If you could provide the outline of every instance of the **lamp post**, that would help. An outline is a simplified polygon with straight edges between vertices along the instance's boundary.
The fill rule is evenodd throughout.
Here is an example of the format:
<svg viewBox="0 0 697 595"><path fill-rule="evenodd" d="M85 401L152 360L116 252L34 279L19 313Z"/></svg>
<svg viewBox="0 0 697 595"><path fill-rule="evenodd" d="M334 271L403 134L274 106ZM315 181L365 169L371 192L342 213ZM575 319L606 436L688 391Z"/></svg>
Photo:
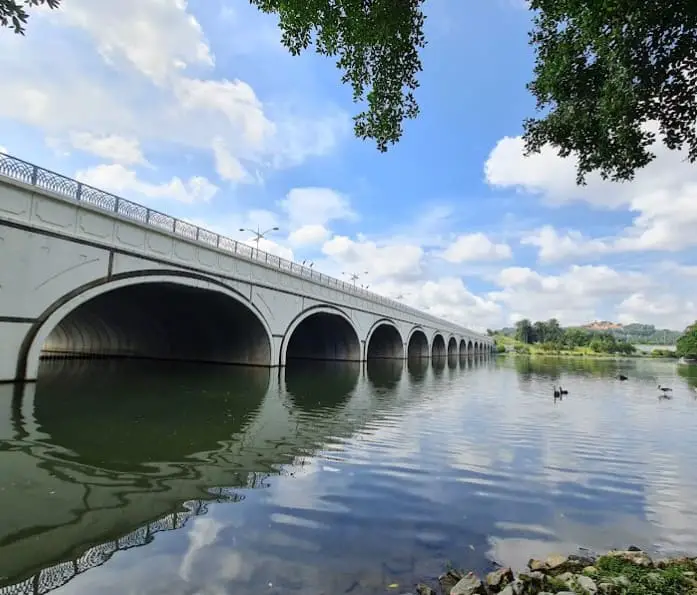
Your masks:
<svg viewBox="0 0 697 595"><path fill-rule="evenodd" d="M239 231L243 232L247 231L255 235L253 240L256 244L256 253L257 259L259 254L259 243L260 239L264 239L266 234L272 231L277 231L280 229L277 227L273 227L268 229L263 232L260 231L260 227L258 226L256 231L248 228L240 228Z"/></svg>
<svg viewBox="0 0 697 595"><path fill-rule="evenodd" d="M357 279L362 275L357 273L352 273L342 272L342 275L347 275L351 281L352 281L355 288L356 284ZM365 271L361 274L368 274L368 271Z"/></svg>

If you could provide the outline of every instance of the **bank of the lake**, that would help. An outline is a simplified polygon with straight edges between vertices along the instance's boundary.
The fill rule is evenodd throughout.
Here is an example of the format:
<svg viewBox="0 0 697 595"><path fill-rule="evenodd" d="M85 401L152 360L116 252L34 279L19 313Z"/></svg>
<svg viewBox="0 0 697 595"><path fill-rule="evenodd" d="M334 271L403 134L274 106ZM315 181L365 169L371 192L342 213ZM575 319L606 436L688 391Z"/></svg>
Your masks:
<svg viewBox="0 0 697 595"><path fill-rule="evenodd" d="M697 558L686 556L655 559L634 545L622 550L614 550L601 555L587 553L566 555L560 554L551 555L543 559L530 559L524 571L516 572L507 567L498 568L481 577L472 572L451 569L439 576L435 587L420 582L411 595L542 595L694 595L697 591Z"/></svg>
<svg viewBox="0 0 697 595"><path fill-rule="evenodd" d="M321 365L275 370L117 362L54 362L35 385L0 387L0 509L12 512L0 516L0 594L115 595L133 593L269 595L339 593L375 595L410 591L417 582L436 583L447 562L483 576L498 564L522 570L529 559L586 548L599 552L633 543L659 557L697 552L697 436L694 431L697 377L691 367L651 359L532 358L478 357L452 360ZM561 401L552 399L552 386L562 384L570 393ZM657 399L657 384L673 388L672 400Z"/></svg>

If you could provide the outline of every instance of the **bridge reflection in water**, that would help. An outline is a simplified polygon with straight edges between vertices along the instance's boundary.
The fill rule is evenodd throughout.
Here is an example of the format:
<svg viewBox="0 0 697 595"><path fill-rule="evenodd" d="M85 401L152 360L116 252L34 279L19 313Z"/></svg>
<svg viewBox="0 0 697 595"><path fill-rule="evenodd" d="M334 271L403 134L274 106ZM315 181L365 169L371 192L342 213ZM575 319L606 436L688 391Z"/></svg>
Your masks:
<svg viewBox="0 0 697 595"><path fill-rule="evenodd" d="M278 370L138 362L60 360L46 363L38 385L0 386L0 473L5 488L0 495L0 583L0 595L42 594L57 588L79 574L106 562L115 552L150 543L157 533L183 527L191 518L205 513L210 502L234 502L244 499L246 490L268 486L270 476L287 473L325 445L348 438L370 420L374 423L401 399L406 403L422 394L435 374L441 374L445 366L417 358L406 362L386 360L367 363L316 362ZM481 358L460 360L460 368L478 364Z"/></svg>

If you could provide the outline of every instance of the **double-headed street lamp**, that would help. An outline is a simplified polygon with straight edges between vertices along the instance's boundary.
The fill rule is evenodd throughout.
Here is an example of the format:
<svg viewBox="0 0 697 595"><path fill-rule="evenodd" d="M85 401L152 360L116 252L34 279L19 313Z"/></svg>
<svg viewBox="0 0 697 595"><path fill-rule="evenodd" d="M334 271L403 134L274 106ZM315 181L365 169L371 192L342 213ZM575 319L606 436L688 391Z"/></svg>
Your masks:
<svg viewBox="0 0 697 595"><path fill-rule="evenodd" d="M361 275L362 274L352 273L342 272L342 275L347 275L351 281L353 281L354 288L356 286L356 282L357 280ZM364 271L363 274L368 274L368 271Z"/></svg>
<svg viewBox="0 0 697 595"><path fill-rule="evenodd" d="M258 258L259 250L259 242L261 239L265 239L265 235L273 231L278 231L279 229L278 227L274 227L270 228L263 232L261 232L259 226L256 231L248 228L240 228L239 231L243 232L247 231L255 235L253 240L256 244L256 248L257 256Z"/></svg>

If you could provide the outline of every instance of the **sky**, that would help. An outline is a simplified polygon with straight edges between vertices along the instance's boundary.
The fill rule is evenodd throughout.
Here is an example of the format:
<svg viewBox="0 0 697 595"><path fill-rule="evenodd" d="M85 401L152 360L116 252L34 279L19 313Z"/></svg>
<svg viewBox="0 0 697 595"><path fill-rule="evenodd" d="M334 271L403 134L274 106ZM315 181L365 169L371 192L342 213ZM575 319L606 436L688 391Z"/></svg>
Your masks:
<svg viewBox="0 0 697 595"><path fill-rule="evenodd" d="M526 39L530 23L525 3L513 0L472 3L459 0L425 0L427 44L417 97L422 114L406 123L403 139L386 153L354 137L351 117L360 111L333 60L309 52L292 57L282 45L276 19L239 0L64 0L61 10L33 9L25 37L0 30L0 150L239 240L251 239L241 228L280 228L261 241L260 248L296 261L310 260L318 271L345 279L354 272L369 289L478 330L508 326L525 316L534 320L557 317L564 326L600 319L680 329L697 319L697 166L685 162L685 155L656 146L657 158L630 183L607 183L592 175L586 187L576 187L574 159L560 159L552 148L525 159L520 138L524 118L536 115L534 101L526 89L535 59Z"/></svg>

